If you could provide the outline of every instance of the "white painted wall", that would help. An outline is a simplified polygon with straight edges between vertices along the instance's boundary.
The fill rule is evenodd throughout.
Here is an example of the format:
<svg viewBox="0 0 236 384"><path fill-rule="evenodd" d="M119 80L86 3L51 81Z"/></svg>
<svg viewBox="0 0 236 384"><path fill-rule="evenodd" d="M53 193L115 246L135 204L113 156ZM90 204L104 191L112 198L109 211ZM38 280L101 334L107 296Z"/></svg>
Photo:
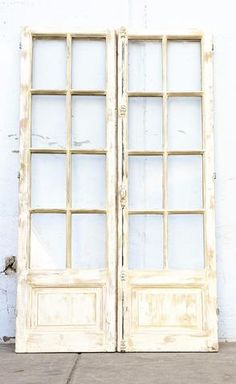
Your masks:
<svg viewBox="0 0 236 384"><path fill-rule="evenodd" d="M5 256L17 255L17 188L18 156L17 152L19 142L18 131L19 109L19 56L20 28L25 25L44 28L48 26L70 28L116 28L122 25L129 27L154 29L179 27L186 28L200 28L209 30L213 34L215 43L215 147L217 179L216 184L216 226L217 246L219 315L219 335L221 339L236 340L236 175L236 126L235 122L236 88L236 52L235 1L226 0L222 3L211 0L198 0L198 2L189 0L168 0L164 1L150 0L0 0L0 270L4 269ZM15 277L0 273L0 341L6 341L15 335Z"/></svg>

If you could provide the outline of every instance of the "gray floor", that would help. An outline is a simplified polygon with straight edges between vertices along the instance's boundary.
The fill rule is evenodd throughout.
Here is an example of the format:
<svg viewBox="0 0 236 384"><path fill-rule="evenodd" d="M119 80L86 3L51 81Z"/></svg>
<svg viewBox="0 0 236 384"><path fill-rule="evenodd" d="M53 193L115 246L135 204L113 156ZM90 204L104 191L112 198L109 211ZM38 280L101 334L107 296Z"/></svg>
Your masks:
<svg viewBox="0 0 236 384"><path fill-rule="evenodd" d="M14 345L0 345L0 383L7 384L98 384L116 383L123 384L173 384L218 384L225 383L236 384L236 343L220 344L220 353L214 353L107 353L75 354L77 353L65 354L15 354L14 349Z"/></svg>

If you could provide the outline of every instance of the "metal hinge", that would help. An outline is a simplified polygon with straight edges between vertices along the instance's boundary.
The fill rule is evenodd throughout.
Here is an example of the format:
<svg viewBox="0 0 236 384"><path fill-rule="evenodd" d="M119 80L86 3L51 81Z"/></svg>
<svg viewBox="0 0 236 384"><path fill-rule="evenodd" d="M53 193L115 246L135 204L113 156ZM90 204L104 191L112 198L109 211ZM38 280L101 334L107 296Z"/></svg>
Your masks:
<svg viewBox="0 0 236 384"><path fill-rule="evenodd" d="M126 115L127 109L126 104L125 106L124 104L120 106L119 110L119 114L121 117Z"/></svg>
<svg viewBox="0 0 236 384"><path fill-rule="evenodd" d="M23 43L19 42L19 47L20 51L22 48L22 44Z"/></svg>
<svg viewBox="0 0 236 384"><path fill-rule="evenodd" d="M126 201L127 193L126 189L124 185L122 185L120 189L120 203L122 208L124 208L126 204Z"/></svg>
<svg viewBox="0 0 236 384"><path fill-rule="evenodd" d="M122 26L119 31L120 33L120 37L122 38L126 38L127 36L127 31L125 27L123 26Z"/></svg>
<svg viewBox="0 0 236 384"><path fill-rule="evenodd" d="M122 282L123 281L126 281L126 272L123 268L122 266L120 277Z"/></svg>
<svg viewBox="0 0 236 384"><path fill-rule="evenodd" d="M213 180L216 180L216 172L213 172Z"/></svg>
<svg viewBox="0 0 236 384"><path fill-rule="evenodd" d="M126 350L126 341L123 339L122 338L120 345L120 350L121 352L125 352Z"/></svg>
<svg viewBox="0 0 236 384"><path fill-rule="evenodd" d="M214 48L214 43L212 43L212 50L214 53L215 46Z"/></svg>

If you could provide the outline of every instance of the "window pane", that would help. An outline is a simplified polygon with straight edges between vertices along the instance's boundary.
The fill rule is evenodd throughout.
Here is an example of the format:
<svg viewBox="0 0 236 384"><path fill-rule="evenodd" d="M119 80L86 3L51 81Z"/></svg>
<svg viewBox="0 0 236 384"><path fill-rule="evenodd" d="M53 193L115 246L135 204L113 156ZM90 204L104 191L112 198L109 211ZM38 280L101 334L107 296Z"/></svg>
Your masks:
<svg viewBox="0 0 236 384"><path fill-rule="evenodd" d="M106 199L106 194L105 175L106 171L105 162L105 156L95 155L73 155L72 160L72 200L74 208L101 209L105 209Z"/></svg>
<svg viewBox="0 0 236 384"><path fill-rule="evenodd" d="M65 208L66 202L66 160L65 155L51 154L32 154L32 162L31 166L32 170L31 182L32 188L32 208Z"/></svg>
<svg viewBox="0 0 236 384"><path fill-rule="evenodd" d="M38 40L34 40L33 47L33 88L50 89L65 89L66 85L66 44L65 39L58 40L46 40L40 39Z"/></svg>
<svg viewBox="0 0 236 384"><path fill-rule="evenodd" d="M178 269L199 269L204 268L203 224L203 215L169 215L168 224L168 230L169 234L168 243L168 248L169 268Z"/></svg>
<svg viewBox="0 0 236 384"><path fill-rule="evenodd" d="M66 219L65 215L59 214L33 214L31 217L31 250L30 265L32 269L64 269L66 266Z"/></svg>
<svg viewBox="0 0 236 384"><path fill-rule="evenodd" d="M147 157L141 156L129 156L129 209L138 209L142 210L149 209L158 209L162 208L162 158L157 156L151 156Z"/></svg>
<svg viewBox="0 0 236 384"><path fill-rule="evenodd" d="M189 149L187 150L196 149L200 149L202 146L202 134L201 111L201 99L199 98L188 97L188 98L183 97L175 98L170 97L168 101L168 141L170 149Z"/></svg>
<svg viewBox="0 0 236 384"><path fill-rule="evenodd" d="M75 148L106 148L106 102L105 97L94 96L74 96L72 99L72 146Z"/></svg>
<svg viewBox="0 0 236 384"><path fill-rule="evenodd" d="M201 49L200 42L184 41L168 41L168 89L172 91L201 91Z"/></svg>
<svg viewBox="0 0 236 384"><path fill-rule="evenodd" d="M106 45L105 40L95 40L77 39L73 39L72 48L72 84L73 88L78 89L89 90L87 89L95 90L105 90L106 86Z"/></svg>
<svg viewBox="0 0 236 384"><path fill-rule="evenodd" d="M105 268L106 242L106 215L88 214L78 215L72 215L72 268Z"/></svg>
<svg viewBox="0 0 236 384"><path fill-rule="evenodd" d="M191 156L169 156L168 165L168 189L169 209L198 209L202 207L202 161L201 156Z"/></svg>
<svg viewBox="0 0 236 384"><path fill-rule="evenodd" d="M128 62L129 90L132 91L155 91L157 92L162 90L162 47L160 41L129 41L129 44L128 55L129 53Z"/></svg>
<svg viewBox="0 0 236 384"><path fill-rule="evenodd" d="M163 265L163 231L162 216L156 215L129 215L129 269L161 269Z"/></svg>
<svg viewBox="0 0 236 384"><path fill-rule="evenodd" d="M131 97L129 100L129 107L128 111L129 125L128 129L129 137L129 149L138 149L142 150L161 149L162 145L162 98L158 98L154 97L151 98L147 97L146 98L138 97L137 98Z"/></svg>
<svg viewBox="0 0 236 384"><path fill-rule="evenodd" d="M32 146L44 148L49 147L56 148L61 148L65 147L66 129L66 100L65 96L36 96L36 95L32 97Z"/></svg>

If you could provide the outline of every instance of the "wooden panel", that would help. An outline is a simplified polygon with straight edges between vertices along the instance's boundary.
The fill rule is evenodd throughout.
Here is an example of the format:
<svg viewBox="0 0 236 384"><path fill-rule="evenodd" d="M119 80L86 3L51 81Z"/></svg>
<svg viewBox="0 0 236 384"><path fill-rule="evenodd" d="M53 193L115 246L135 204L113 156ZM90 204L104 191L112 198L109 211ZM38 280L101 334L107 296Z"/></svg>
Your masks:
<svg viewBox="0 0 236 384"><path fill-rule="evenodd" d="M33 288L31 293L32 297L32 327L43 328L48 332L53 331L57 328L72 327L78 327L80 330L88 328L96 328L102 332L102 303L101 288L45 288L41 288Z"/></svg>
<svg viewBox="0 0 236 384"><path fill-rule="evenodd" d="M165 328L167 331L171 328L175 328L175 332L179 331L184 333L193 331L194 330L202 330L202 305L203 307L201 289L199 288L159 288L153 287L155 288L133 288L131 293L132 299L133 313L132 328L137 328L137 331L141 329L153 329L153 331L160 331Z"/></svg>

